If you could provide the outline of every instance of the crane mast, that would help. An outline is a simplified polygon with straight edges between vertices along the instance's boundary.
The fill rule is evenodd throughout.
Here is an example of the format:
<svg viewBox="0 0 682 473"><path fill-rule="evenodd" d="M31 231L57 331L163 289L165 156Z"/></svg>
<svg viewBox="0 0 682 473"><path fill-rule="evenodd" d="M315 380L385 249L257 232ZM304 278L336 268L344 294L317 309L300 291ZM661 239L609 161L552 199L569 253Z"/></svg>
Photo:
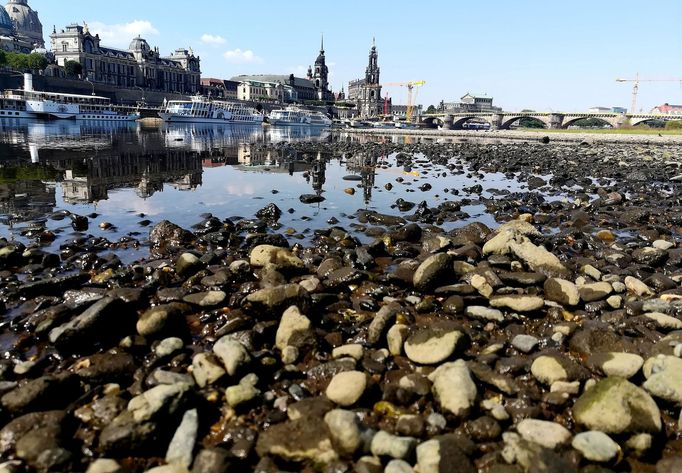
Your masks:
<svg viewBox="0 0 682 473"><path fill-rule="evenodd" d="M619 82L633 82L632 95L632 99L630 113L637 113L637 105L639 85L640 82L679 82L682 86L682 78L666 78L642 79L639 77L639 73L637 73L635 78L631 79L617 78L616 81Z"/></svg>

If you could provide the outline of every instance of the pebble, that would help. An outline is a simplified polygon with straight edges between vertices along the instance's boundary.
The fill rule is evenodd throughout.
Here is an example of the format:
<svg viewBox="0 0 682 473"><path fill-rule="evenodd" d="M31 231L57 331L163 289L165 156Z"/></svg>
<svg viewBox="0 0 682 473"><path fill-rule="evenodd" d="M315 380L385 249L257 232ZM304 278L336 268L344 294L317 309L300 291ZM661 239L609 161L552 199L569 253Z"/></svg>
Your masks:
<svg viewBox="0 0 682 473"><path fill-rule="evenodd" d="M410 437L403 437L390 434L380 429L372 438L370 450L373 455L379 457L388 457L396 459L403 459L408 458L417 445L417 439Z"/></svg>
<svg viewBox="0 0 682 473"><path fill-rule="evenodd" d="M612 293L613 289L611 284L607 282L598 282L594 283L590 283L582 285L578 289L581 299L585 302L590 302L597 301L605 299L608 295Z"/></svg>
<svg viewBox="0 0 682 473"><path fill-rule="evenodd" d="M482 306L468 306L465 310L465 314L470 317L484 320L488 320L500 322L504 322L504 316L502 312L498 310Z"/></svg>
<svg viewBox="0 0 682 473"><path fill-rule="evenodd" d="M435 364L443 362L452 356L464 340L464 334L456 330L443 330L432 328L425 328L419 330L410 336L405 342L404 347L405 353L410 360L422 364Z"/></svg>
<svg viewBox="0 0 682 473"><path fill-rule="evenodd" d="M572 447L581 452L584 457L589 460L603 463L612 461L620 453L620 446L606 434L598 431L588 431L577 434L573 439L571 443Z"/></svg>
<svg viewBox="0 0 682 473"><path fill-rule="evenodd" d="M625 286L628 291L638 296L652 296L654 293L645 283L640 280L636 278L631 276L627 276L624 281Z"/></svg>
<svg viewBox="0 0 682 473"><path fill-rule="evenodd" d="M362 443L362 435L358 419L354 412L340 409L333 409L325 414L324 420L330 431L333 442L341 454L346 455L353 455L360 447Z"/></svg>
<svg viewBox="0 0 682 473"><path fill-rule="evenodd" d="M332 379L326 390L326 394L329 399L338 405L346 407L354 404L362 397L367 385L367 377L365 373L357 371L347 371L336 374Z"/></svg>
<svg viewBox="0 0 682 473"><path fill-rule="evenodd" d="M655 433L661 430L662 425L660 411L656 403L646 391L620 377L612 376L599 381L593 386L585 391L575 404L573 408L574 419L577 423L590 429L615 434L636 432Z"/></svg>
<svg viewBox="0 0 682 473"><path fill-rule="evenodd" d="M538 345L539 341L536 337L529 335L523 334L519 334L512 339L511 344L514 348L524 353L529 353Z"/></svg>
<svg viewBox="0 0 682 473"><path fill-rule="evenodd" d="M192 409L185 412L179 427L177 429L168 447L165 459L167 463L174 464L189 468L193 459L193 452L197 436L199 425L198 413L196 409Z"/></svg>
<svg viewBox="0 0 682 473"><path fill-rule="evenodd" d="M543 288L544 290L544 297L549 300L565 305L574 306L580 302L580 297L578 287L573 282L559 278L550 278L545 281Z"/></svg>
<svg viewBox="0 0 682 473"><path fill-rule="evenodd" d="M524 419L518 423L516 429L523 439L536 443L546 448L553 449L560 445L568 443L572 436L569 430L560 424L553 422L535 419Z"/></svg>
<svg viewBox="0 0 682 473"><path fill-rule="evenodd" d="M473 407L477 394L477 388L471 377L469 369L464 360L459 360L455 362L445 363L441 365L432 373L428 377L433 383L432 391L442 409L457 416L465 415Z"/></svg>
<svg viewBox="0 0 682 473"><path fill-rule="evenodd" d="M332 350L332 358L352 357L356 360L362 360L364 353L364 347L360 344L348 344L337 347Z"/></svg>
<svg viewBox="0 0 682 473"><path fill-rule="evenodd" d="M538 310L544 307L544 301L541 297L526 295L510 295L508 296L497 296L491 299L490 303L492 307L499 308L501 307L510 309L517 312L530 312Z"/></svg>
<svg viewBox="0 0 682 473"><path fill-rule="evenodd" d="M593 364L599 368L606 376L617 376L628 379L637 374L644 364L644 359L638 355L629 353L611 352L606 353L596 353L589 358L589 363Z"/></svg>
<svg viewBox="0 0 682 473"><path fill-rule="evenodd" d="M168 356L184 348L184 342L179 338L175 337L171 337L162 340L155 348L154 351L157 356L161 358Z"/></svg>

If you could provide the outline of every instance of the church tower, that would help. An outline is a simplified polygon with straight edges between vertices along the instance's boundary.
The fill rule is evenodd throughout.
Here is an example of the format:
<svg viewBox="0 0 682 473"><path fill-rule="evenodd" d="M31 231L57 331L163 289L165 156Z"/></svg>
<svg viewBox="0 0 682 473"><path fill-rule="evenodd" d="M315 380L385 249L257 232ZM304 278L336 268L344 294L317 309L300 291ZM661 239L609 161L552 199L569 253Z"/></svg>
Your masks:
<svg viewBox="0 0 682 473"><path fill-rule="evenodd" d="M374 38L373 39L373 44L369 56L369 62L368 66L366 70L366 84L378 85L379 83L380 70L378 66L378 55Z"/></svg>
<svg viewBox="0 0 682 473"><path fill-rule="evenodd" d="M364 88L363 93L363 100L361 106L361 115L367 117L372 117L382 113L382 106L380 78L380 70L378 66L378 55L374 38L373 43L369 55L369 62L366 71Z"/></svg>
<svg viewBox="0 0 682 473"><path fill-rule="evenodd" d="M313 80L316 90L318 100L326 100L326 94L328 87L328 68L326 65L323 37L322 36L321 43L320 52L315 62Z"/></svg>

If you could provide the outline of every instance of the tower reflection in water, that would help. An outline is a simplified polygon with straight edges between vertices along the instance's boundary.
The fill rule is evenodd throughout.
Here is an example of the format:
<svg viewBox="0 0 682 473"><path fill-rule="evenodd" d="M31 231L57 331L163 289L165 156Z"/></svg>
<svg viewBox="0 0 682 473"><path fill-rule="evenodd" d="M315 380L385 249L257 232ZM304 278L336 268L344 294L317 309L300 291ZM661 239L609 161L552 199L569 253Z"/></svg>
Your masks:
<svg viewBox="0 0 682 473"><path fill-rule="evenodd" d="M308 157L266 147L267 143L326 140L329 135L326 131L295 128L265 128L258 126L192 125L174 125L147 126L135 123L56 121L50 122L2 119L0 133L0 214L6 223L31 220L49 215L57 205L56 191L60 187L64 203L76 205L96 203L108 199L112 190L134 188L138 197L145 199L164 190L165 184L181 191L193 190L202 184L203 168L231 165L246 168L262 167L269 171L284 170L289 173L309 170L313 164ZM314 173L315 186L321 191L327 158L320 158Z"/></svg>

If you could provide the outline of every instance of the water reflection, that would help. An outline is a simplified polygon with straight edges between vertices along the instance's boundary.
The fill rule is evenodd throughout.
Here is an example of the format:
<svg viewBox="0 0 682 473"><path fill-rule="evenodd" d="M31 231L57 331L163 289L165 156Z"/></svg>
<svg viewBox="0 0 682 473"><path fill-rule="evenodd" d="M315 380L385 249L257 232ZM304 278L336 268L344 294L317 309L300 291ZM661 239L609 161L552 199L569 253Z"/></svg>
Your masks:
<svg viewBox="0 0 682 473"><path fill-rule="evenodd" d="M147 199L164 190L166 184L178 191L192 191L202 185L204 169L236 165L242 170L273 173L311 173L313 189L321 192L326 164L331 156L307 156L289 149L275 150L265 144L283 142L329 140L329 131L297 128L265 128L261 126L238 126L181 124L150 126L129 122L115 123L109 122L39 121L3 119L0 134L0 211L6 224L39 218L52 213L59 200L57 193L61 189L60 201L72 205L94 204L110 199L110 192L120 189L133 189L137 197Z"/></svg>

